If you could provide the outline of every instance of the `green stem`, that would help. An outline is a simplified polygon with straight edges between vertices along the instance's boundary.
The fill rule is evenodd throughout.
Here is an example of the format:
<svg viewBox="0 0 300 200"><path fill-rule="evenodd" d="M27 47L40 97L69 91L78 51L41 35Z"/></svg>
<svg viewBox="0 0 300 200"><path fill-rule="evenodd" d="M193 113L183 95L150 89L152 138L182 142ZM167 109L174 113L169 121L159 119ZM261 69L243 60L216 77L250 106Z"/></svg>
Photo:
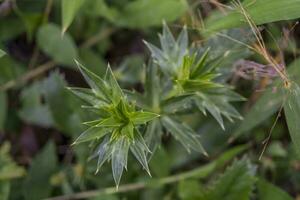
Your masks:
<svg viewBox="0 0 300 200"><path fill-rule="evenodd" d="M81 199L85 199L102 195L106 195L126 192L138 190L150 187L159 187L168 184L174 183L183 180L193 178L203 179L207 177L211 174L216 170L222 168L225 164L231 160L237 155L245 150L247 147L245 144L240 146L236 147L229 150L213 161L207 164L192 170L182 173L158 179L152 179L142 182L123 185L116 189L116 187L110 187L102 189L82 192L72 194L68 195L60 196L55 197L46 199L47 200L60 200Z"/></svg>

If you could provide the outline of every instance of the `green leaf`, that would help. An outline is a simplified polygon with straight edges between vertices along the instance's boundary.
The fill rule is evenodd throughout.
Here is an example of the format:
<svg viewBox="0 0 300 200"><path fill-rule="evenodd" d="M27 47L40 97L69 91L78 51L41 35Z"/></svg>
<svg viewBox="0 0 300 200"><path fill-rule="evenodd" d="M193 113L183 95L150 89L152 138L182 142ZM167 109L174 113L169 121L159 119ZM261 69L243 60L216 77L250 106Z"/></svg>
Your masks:
<svg viewBox="0 0 300 200"><path fill-rule="evenodd" d="M109 136L106 136L98 147L96 151L92 157L98 157L97 167L97 171L95 172L98 172L103 164L105 163L105 161L109 159L112 153L112 148L113 150L111 143L110 145L110 141Z"/></svg>
<svg viewBox="0 0 300 200"><path fill-rule="evenodd" d="M0 49L0 58L6 54L3 50Z"/></svg>
<svg viewBox="0 0 300 200"><path fill-rule="evenodd" d="M293 199L288 193L284 191L280 188L260 178L259 177L257 185L258 191L258 199L261 200L291 200Z"/></svg>
<svg viewBox="0 0 300 200"><path fill-rule="evenodd" d="M178 192L180 199L185 200L199 200L201 199L204 188L202 187L198 181L194 180L186 180L179 182L178 188Z"/></svg>
<svg viewBox="0 0 300 200"><path fill-rule="evenodd" d="M85 88L70 87L66 88L68 89L75 95L90 105L96 106L99 105L105 104L104 100L99 97L96 96L91 89Z"/></svg>
<svg viewBox="0 0 300 200"><path fill-rule="evenodd" d="M101 127L102 128L95 127L91 127L85 131L77 138L73 144L77 144L93 140L102 138L104 136L110 132L111 132L111 129L109 129Z"/></svg>
<svg viewBox="0 0 300 200"><path fill-rule="evenodd" d="M149 155L152 156L154 153L157 147L160 145L161 141L161 136L162 138L163 132L162 127L159 119L154 119L154 120L148 123L145 134L145 140L147 145L149 149L149 150L153 153Z"/></svg>
<svg viewBox="0 0 300 200"><path fill-rule="evenodd" d="M158 66L152 62L150 62L146 67L146 73L145 92L145 99L153 110L159 112L160 110L160 94L161 90L160 85L160 80L158 72Z"/></svg>
<svg viewBox="0 0 300 200"><path fill-rule="evenodd" d="M62 35L60 29L57 25L53 24L47 24L40 27L37 34L37 41L38 45L42 50L45 53L53 59L54 61L67 66L71 66L74 65L74 61L77 57L77 48L75 44L75 43L70 35L66 33L66 34Z"/></svg>
<svg viewBox="0 0 300 200"><path fill-rule="evenodd" d="M113 117L111 117L101 120L97 125L96 123L96 127L103 127L101 128L106 127L117 127L122 125L122 122L120 122Z"/></svg>
<svg viewBox="0 0 300 200"><path fill-rule="evenodd" d="M213 200L217 199L228 200L249 200L254 184L256 180L255 176L255 167L251 164L250 164L249 160L245 158L239 161L235 161L225 172L214 184L212 188L206 191L206 197L202 200Z"/></svg>
<svg viewBox="0 0 300 200"><path fill-rule="evenodd" d="M286 101L284 103L284 111L290 135L295 148L297 152L299 157L300 157L300 125L299 121L300 117L300 89L299 85L295 84L293 84L290 89L289 87Z"/></svg>
<svg viewBox="0 0 300 200"><path fill-rule="evenodd" d="M111 88L111 93L112 99L115 104L119 103L121 97L125 96L124 95L121 88L120 87L116 79L110 66L111 65L108 65L105 77L105 79L109 84Z"/></svg>
<svg viewBox="0 0 300 200"><path fill-rule="evenodd" d="M201 152L205 155L207 154L203 147L199 141L197 137L195 132L189 127L188 126L177 121L169 117L165 116L164 115L161 119L161 121L163 125L167 130L169 132L173 135L172 136L180 142L181 142L184 147L189 151L192 149L196 151Z"/></svg>
<svg viewBox="0 0 300 200"><path fill-rule="evenodd" d="M45 101L49 106L50 110L55 126L66 134L70 136L71 135L79 134L82 129L81 123L81 119L83 116L82 112L80 108L80 102L71 94L65 89L66 84L61 75L57 72L52 72L49 77L45 79L43 87L45 92L44 97L45 95Z"/></svg>
<svg viewBox="0 0 300 200"><path fill-rule="evenodd" d="M57 165L57 161L54 143L50 141L34 159L31 164L28 174L23 184L23 193L25 200L38 200L43 199L49 196L51 192L52 188L50 183L50 179L51 177L54 173L56 169Z"/></svg>
<svg viewBox="0 0 300 200"><path fill-rule="evenodd" d="M11 145L7 142L6 142L2 144L0 148L0 183L3 182L8 182L13 179L21 177L24 175L25 175L25 170L21 167L18 166L14 161L10 154Z"/></svg>
<svg viewBox="0 0 300 200"><path fill-rule="evenodd" d="M133 153L136 158L147 172L150 176L150 171L148 165L148 161L146 155L147 152L148 154L148 147L146 145L144 140L141 135L140 135L138 131L137 134L139 134L139 137L135 137L134 142L130 147L131 152Z"/></svg>
<svg viewBox="0 0 300 200"><path fill-rule="evenodd" d="M277 0L254 0L256 1L249 0L245 0L242 4L246 11L254 22L255 24L259 25L272 22L286 20L296 19L300 17L299 8L300 10L300 0L291 0L287 1ZM214 13L205 23L205 29L202 33L209 34L219 31L223 29L227 29L235 27L239 27L248 24L245 18L239 11L236 7L233 11L229 11L225 16L220 12Z"/></svg>
<svg viewBox="0 0 300 200"><path fill-rule="evenodd" d="M0 92L0 130L1 132L4 128L4 124L6 119L7 109L7 100L6 93L4 92Z"/></svg>
<svg viewBox="0 0 300 200"><path fill-rule="evenodd" d="M127 159L129 147L129 140L125 137L121 137L114 143L112 153L112 159L111 157L112 163L112 167L113 175L117 188L119 185L120 181L123 171L124 168L127 168Z"/></svg>
<svg viewBox="0 0 300 200"><path fill-rule="evenodd" d="M67 0L63 0L61 1L62 5L62 24L63 28L62 32L64 33L70 25L72 22L76 14L79 10L86 0L71 0L73 1Z"/></svg>
<svg viewBox="0 0 300 200"><path fill-rule="evenodd" d="M244 116L244 119L241 124L237 127L236 131L232 134L232 138L236 138L258 126L258 125L262 123L277 111L278 111L283 103L286 96L280 88L283 87L281 80L277 80L272 83L261 96L258 100L251 108L248 113ZM300 59L296 59L287 69L289 75L292 80L299 84L300 82L300 68L298 67L300 63ZM274 91L274 88L278 88L278 89Z"/></svg>
<svg viewBox="0 0 300 200"><path fill-rule="evenodd" d="M1 145L0 150L0 196L1 200L5 200L12 199L12 195L16 193L13 186L12 188L11 186L12 180L15 179L22 177L26 174L26 172L24 168L17 165L13 159L10 154L11 147L10 143L6 142L5 142ZM16 180L16 182L21 182L18 180ZM12 191L11 195L10 196L10 191Z"/></svg>
<svg viewBox="0 0 300 200"><path fill-rule="evenodd" d="M76 63L80 71L84 77L86 81L89 85L95 94L101 98L104 99L109 102L110 101L108 97L109 97L109 93L107 83L101 78L86 68L78 62L76 60Z"/></svg>
<svg viewBox="0 0 300 200"><path fill-rule="evenodd" d="M21 119L28 123L44 127L51 127L55 124L54 123L50 110L49 105L46 105L48 104L42 102L42 100L44 96L44 90L42 82L34 82L33 84L23 89L21 93L21 102L22 106L20 110L19 111L19 115Z"/></svg>
<svg viewBox="0 0 300 200"><path fill-rule="evenodd" d="M135 125L146 124L147 122L151 121L156 118L160 116L159 115L151 112L137 111L138 112L134 112L130 117L130 118Z"/></svg>
<svg viewBox="0 0 300 200"><path fill-rule="evenodd" d="M134 28L144 28L149 26L160 25L163 19L167 21L173 21L183 14L187 10L187 5L186 1L178 0L166 0L162 1L158 0L138 0L127 4L124 9L122 13L122 18L120 18L120 24L126 26ZM155 13L155 15L152 14Z"/></svg>

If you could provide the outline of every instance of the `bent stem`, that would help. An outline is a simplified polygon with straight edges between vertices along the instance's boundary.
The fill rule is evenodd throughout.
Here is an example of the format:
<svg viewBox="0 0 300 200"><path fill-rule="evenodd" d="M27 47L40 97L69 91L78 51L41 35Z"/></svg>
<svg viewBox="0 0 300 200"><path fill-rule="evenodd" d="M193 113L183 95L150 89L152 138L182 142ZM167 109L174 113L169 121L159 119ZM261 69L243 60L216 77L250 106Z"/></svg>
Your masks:
<svg viewBox="0 0 300 200"><path fill-rule="evenodd" d="M47 200L60 200L81 199L85 199L102 195L105 195L121 193L138 190L143 189L149 187L155 188L187 179L191 178L204 179L210 175L216 170L220 169L237 155L239 154L249 147L248 145L241 145L227 151L213 161L209 163L195 169L185 172L158 179L150 179L146 181L142 182L127 184L119 186L118 189L115 187L110 187L102 189L82 192L67 195L44 199Z"/></svg>

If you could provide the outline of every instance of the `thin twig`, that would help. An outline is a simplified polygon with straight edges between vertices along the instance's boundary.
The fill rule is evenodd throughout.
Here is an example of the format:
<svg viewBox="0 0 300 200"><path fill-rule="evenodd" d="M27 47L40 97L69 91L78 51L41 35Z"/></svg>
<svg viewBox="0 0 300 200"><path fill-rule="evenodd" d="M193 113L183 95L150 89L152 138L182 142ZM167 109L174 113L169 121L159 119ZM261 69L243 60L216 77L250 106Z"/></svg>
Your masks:
<svg viewBox="0 0 300 200"><path fill-rule="evenodd" d="M55 67L56 63L53 61L49 61L45 63L28 72L19 78L14 80L11 80L0 86L0 91L6 91L16 86L21 83L25 84L26 83L32 79L38 76ZM91 47L100 41L112 34L116 29L114 29L110 28L103 31L92 37L85 42L83 44L78 47L80 48L89 48Z"/></svg>
<svg viewBox="0 0 300 200"><path fill-rule="evenodd" d="M116 31L116 29L114 28L109 28L105 29L106 30L100 32L94 36L90 38L81 45L80 48L89 48L97 43L103 39L107 37Z"/></svg>
<svg viewBox="0 0 300 200"><path fill-rule="evenodd" d="M53 61L48 61L50 62L45 63L34 69L28 72L18 79L8 81L8 82L1 86L0 87L0 91L5 91L12 88L21 83L25 83L37 76L49 70L55 66L57 64Z"/></svg>

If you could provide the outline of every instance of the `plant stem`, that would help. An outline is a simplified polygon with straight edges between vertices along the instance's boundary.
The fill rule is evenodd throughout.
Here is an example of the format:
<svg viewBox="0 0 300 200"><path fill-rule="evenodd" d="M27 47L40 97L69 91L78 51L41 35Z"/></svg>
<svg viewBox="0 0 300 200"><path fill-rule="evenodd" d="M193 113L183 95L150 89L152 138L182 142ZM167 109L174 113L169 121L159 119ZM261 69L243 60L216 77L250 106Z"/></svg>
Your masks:
<svg viewBox="0 0 300 200"><path fill-rule="evenodd" d="M165 185L173 183L190 178L197 178L203 179L207 177L212 174L216 170L222 168L223 166L237 155L245 150L249 145L242 145L231 149L227 151L217 158L209 163L192 170L178 174L172 175L164 178L156 179L152 179L142 182L123 185L118 188L114 187L110 187L102 189L82 192L61 196L45 199L46 200L62 200L81 199L85 199L102 195L105 195L121 193L138 190L143 189L148 187L152 187L156 188Z"/></svg>
<svg viewBox="0 0 300 200"><path fill-rule="evenodd" d="M54 67L55 67L56 63L53 61L49 61L32 70L28 72L18 79L12 80L11 80L7 82L3 85L0 86L0 91L5 91L12 88L21 83L25 83L32 79L33 78L49 70Z"/></svg>
<svg viewBox="0 0 300 200"><path fill-rule="evenodd" d="M56 63L53 61L49 61L45 63L26 73L19 78L14 80L11 80L0 86L0 91L6 91L16 86L21 83L25 84L26 83L37 76L41 75L42 74L56 66ZM108 29L107 29L86 40L84 43L79 46L79 48L89 48L96 44L98 42L104 39L110 35L116 30L112 28Z"/></svg>

